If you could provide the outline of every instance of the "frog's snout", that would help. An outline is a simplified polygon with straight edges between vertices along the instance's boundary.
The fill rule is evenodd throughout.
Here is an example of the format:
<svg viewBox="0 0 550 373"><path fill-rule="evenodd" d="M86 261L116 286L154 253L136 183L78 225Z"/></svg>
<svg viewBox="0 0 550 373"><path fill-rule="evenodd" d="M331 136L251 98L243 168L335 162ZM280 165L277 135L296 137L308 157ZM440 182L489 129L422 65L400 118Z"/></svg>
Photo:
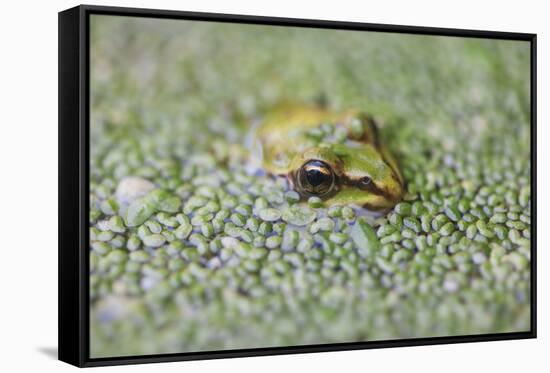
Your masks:
<svg viewBox="0 0 550 373"><path fill-rule="evenodd" d="M388 202L388 208L392 208L403 199L405 192L405 187L403 179L392 169L392 173L390 177L386 182L385 189L384 187L385 196Z"/></svg>
<svg viewBox="0 0 550 373"><path fill-rule="evenodd" d="M369 197L366 202L362 206L363 208L373 212L385 213L392 209L395 205L401 201L404 195L405 191L402 179L392 170L392 174L387 177L383 183L378 184L369 191Z"/></svg>

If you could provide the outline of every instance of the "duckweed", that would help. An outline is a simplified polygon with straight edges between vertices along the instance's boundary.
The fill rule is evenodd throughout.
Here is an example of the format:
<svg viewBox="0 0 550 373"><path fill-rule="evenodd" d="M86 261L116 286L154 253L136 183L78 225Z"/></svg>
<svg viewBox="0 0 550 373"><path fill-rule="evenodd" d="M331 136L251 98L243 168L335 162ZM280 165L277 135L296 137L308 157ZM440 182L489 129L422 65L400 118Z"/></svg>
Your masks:
<svg viewBox="0 0 550 373"><path fill-rule="evenodd" d="M266 222L273 222L279 220L281 217L281 213L278 209L272 208L268 208L261 210L259 214L260 219L261 219Z"/></svg>
<svg viewBox="0 0 550 373"><path fill-rule="evenodd" d="M92 96L90 134L90 353L96 357L326 343L522 331L529 329L531 224L528 45L518 42L367 33L334 34L314 29L268 29L247 25L246 33L229 24L187 24L182 21L155 21L156 28L144 27L142 18L99 17L92 22ZM372 217L355 205L329 205L317 198L303 199L283 179L250 169L248 151L241 145L248 132L245 122L259 120L269 107L281 100L309 101L323 94L332 110L362 107L378 119L381 139L397 157L407 185L407 197L386 214ZM310 133L319 141L343 141L328 123ZM361 137L361 127L352 123L353 136Z"/></svg>
<svg viewBox="0 0 550 373"><path fill-rule="evenodd" d="M127 210L126 217L126 225L129 227L133 227L138 226L145 222L156 210L154 205L149 199L145 198L139 198L131 203Z"/></svg>
<svg viewBox="0 0 550 373"><path fill-rule="evenodd" d="M311 223L315 220L317 215L316 211L310 208L304 206L296 205L293 205L286 207L282 214L282 219L290 224L297 226L303 226L307 225Z"/></svg>
<svg viewBox="0 0 550 373"><path fill-rule="evenodd" d="M323 204L323 202L321 198L314 196L313 196L308 199L308 205L313 208L318 208L322 206Z"/></svg>
<svg viewBox="0 0 550 373"><path fill-rule="evenodd" d="M146 246L155 247L159 247L163 245L166 241L165 237L163 235L159 234L153 234L146 236L143 238L143 242Z"/></svg>

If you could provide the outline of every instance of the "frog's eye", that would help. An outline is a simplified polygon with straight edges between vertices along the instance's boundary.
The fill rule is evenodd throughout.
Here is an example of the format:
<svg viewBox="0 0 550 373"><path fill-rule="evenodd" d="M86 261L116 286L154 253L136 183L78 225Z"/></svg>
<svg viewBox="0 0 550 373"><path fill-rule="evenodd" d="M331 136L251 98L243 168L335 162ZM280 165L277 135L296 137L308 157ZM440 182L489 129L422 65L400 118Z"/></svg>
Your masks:
<svg viewBox="0 0 550 373"><path fill-rule="evenodd" d="M319 160L312 160L307 162L300 168L298 178L299 186L304 193L315 195L323 195L331 191L334 187L335 177L333 170L327 163Z"/></svg>

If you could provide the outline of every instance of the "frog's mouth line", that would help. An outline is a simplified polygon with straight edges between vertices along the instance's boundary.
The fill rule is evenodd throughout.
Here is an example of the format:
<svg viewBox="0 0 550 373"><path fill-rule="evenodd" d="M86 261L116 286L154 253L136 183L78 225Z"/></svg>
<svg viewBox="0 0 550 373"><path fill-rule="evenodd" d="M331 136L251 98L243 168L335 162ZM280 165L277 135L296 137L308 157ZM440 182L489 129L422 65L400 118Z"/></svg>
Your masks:
<svg viewBox="0 0 550 373"><path fill-rule="evenodd" d="M387 212L391 209L391 207L387 207L375 206L369 203L365 203L361 206L364 210L365 209L372 212L380 213L381 215Z"/></svg>

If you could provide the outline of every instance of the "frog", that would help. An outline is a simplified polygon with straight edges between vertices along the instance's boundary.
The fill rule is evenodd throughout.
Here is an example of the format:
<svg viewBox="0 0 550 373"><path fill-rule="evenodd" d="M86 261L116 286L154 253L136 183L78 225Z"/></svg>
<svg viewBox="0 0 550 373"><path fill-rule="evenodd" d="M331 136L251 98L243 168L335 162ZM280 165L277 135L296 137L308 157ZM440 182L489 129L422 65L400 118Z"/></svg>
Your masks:
<svg viewBox="0 0 550 373"><path fill-rule="evenodd" d="M303 199L314 197L320 197L326 206L339 205L355 205L375 214L384 214L393 208L403 197L405 190L404 180L396 159L380 139L378 125L373 116L362 110L352 109L337 111L318 105L282 103L269 110L254 128L253 143L263 168L269 174L287 178L290 186ZM333 136L323 136L323 132L333 133Z"/></svg>

